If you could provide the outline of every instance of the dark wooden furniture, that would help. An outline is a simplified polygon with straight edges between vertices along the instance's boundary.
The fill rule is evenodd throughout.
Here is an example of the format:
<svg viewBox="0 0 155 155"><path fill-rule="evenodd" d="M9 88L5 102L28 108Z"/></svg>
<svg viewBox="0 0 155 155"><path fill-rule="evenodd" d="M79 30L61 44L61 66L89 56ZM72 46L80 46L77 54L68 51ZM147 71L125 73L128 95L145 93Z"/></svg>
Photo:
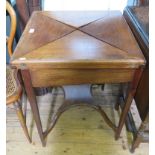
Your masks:
<svg viewBox="0 0 155 155"><path fill-rule="evenodd" d="M134 138L131 148L131 152L134 152L137 147L138 147L140 143L145 142L145 143L149 141L149 113L148 113L144 121L143 120L137 132L134 136Z"/></svg>
<svg viewBox="0 0 155 155"><path fill-rule="evenodd" d="M10 66L7 66L6 71L6 105L8 105L13 104L20 122L21 125L27 138L30 143L31 141L31 140L29 136L28 131L26 124L26 120L25 120L21 105L20 100L19 102L22 92L22 88L19 81L17 77L17 70L15 69L10 68ZM13 9L9 3L9 2L6 1L6 9L9 15L10 15L11 21L11 25L10 36L6 39L8 50L10 57L12 54L12 48L13 40L15 35L16 27L16 15Z"/></svg>
<svg viewBox="0 0 155 155"><path fill-rule="evenodd" d="M19 22L21 31L22 33L24 29L26 24L27 24L28 20L30 16L27 4L26 0L16 0L16 4L18 12L19 18Z"/></svg>
<svg viewBox="0 0 155 155"><path fill-rule="evenodd" d="M70 91L78 89L78 85L88 84L112 83L129 83L129 85L125 102L125 105L121 114L118 126L114 128L115 134L115 138L118 139L133 98L135 94L145 64L145 60L141 51L135 39L122 14L118 11L66 11L58 12L38 11L33 13L23 33L11 59L11 64L21 72L22 77L37 127L43 146L45 146L45 138L53 126L47 131L43 132L38 109L36 98L33 87L64 86L64 92L67 85L74 85L75 89L68 89ZM96 110L100 110L100 105L92 105ZM90 97L88 89L84 92ZM67 106L66 101L64 101L63 108ZM60 108L57 113L59 115L60 111L65 111ZM83 100L88 97L84 95ZM110 121L105 115L104 117L109 121ZM69 94L66 91L65 94ZM112 127L110 122L109 124L112 128ZM89 88L88 85L85 87ZM102 114L104 115L103 109ZM81 99L80 95L79 99Z"/></svg>
<svg viewBox="0 0 155 155"><path fill-rule="evenodd" d="M139 7L129 7L125 8L124 12L124 16L128 23L135 36L136 39L146 59L146 66L143 73L135 95L135 99L136 103L140 116L142 123L148 124L148 120L149 102L149 7L147 6L141 6ZM148 133L148 129L145 130L142 125L139 130L141 130L135 135L134 139L135 139L133 143L132 150L133 152L140 142L140 139L143 143L143 141L148 142L149 138L148 139L148 135L146 139L146 133ZM144 130L144 137L142 140L142 130ZM137 134L139 135L139 132L141 133L141 138L136 138L139 137Z"/></svg>
<svg viewBox="0 0 155 155"><path fill-rule="evenodd" d="M140 83L135 97L136 103L142 120L144 120L148 112L149 102L149 10L148 6L144 6L146 7L128 7L124 10L124 14L125 18L127 21L137 40L142 51L146 59L146 66Z"/></svg>
<svg viewBox="0 0 155 155"><path fill-rule="evenodd" d="M137 6L146 6L147 5L148 7L149 3L149 0L137 0Z"/></svg>
<svg viewBox="0 0 155 155"><path fill-rule="evenodd" d="M19 16L19 20L21 31L23 31L28 21L28 20L30 17L33 11L37 10L41 10L41 0L16 0L17 9Z"/></svg>

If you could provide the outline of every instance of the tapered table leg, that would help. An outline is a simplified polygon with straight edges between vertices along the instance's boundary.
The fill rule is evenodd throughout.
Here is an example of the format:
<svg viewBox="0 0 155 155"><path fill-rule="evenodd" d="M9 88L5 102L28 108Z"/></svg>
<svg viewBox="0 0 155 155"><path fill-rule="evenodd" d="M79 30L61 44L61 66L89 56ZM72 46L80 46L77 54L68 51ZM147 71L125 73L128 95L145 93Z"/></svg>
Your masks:
<svg viewBox="0 0 155 155"><path fill-rule="evenodd" d="M130 152L131 150L131 153L134 153L135 149L139 146L140 142L142 141L140 137L139 136L135 138L133 143L131 147L131 148Z"/></svg>
<svg viewBox="0 0 155 155"><path fill-rule="evenodd" d="M29 100L30 104L34 119L35 120L38 132L43 146L45 146L45 141L43 131L41 122L40 118L39 111L36 98L32 85L31 80L30 74L28 69L25 69L21 70L21 72L25 88L26 93Z"/></svg>
<svg viewBox="0 0 155 155"><path fill-rule="evenodd" d="M25 134L29 142L31 143L31 138L30 138L26 124L26 121L23 114L21 104L20 106L19 102L17 102L13 104L17 114L19 120Z"/></svg>
<svg viewBox="0 0 155 155"><path fill-rule="evenodd" d="M126 120L129 109L131 105L133 99L135 95L138 84L143 71L143 67L140 68L135 70L135 74L133 78L133 79L129 85L127 95L126 97L124 106L120 117L119 124L116 130L115 135L115 139L117 140L120 136L121 131L124 124Z"/></svg>

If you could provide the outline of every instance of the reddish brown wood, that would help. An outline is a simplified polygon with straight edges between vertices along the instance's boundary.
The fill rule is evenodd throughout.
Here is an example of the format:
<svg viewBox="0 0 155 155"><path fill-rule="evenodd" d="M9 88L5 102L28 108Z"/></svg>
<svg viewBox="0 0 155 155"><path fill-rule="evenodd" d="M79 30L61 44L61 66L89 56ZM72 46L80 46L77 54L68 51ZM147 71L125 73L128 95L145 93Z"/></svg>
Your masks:
<svg viewBox="0 0 155 155"><path fill-rule="evenodd" d="M140 47L145 57L146 61L146 66L139 84L135 97L136 104L141 118L143 120L145 120L145 118L148 112L149 106L149 38L148 34L149 24L149 7L147 6L142 6L140 7L128 7L125 9L123 14L135 36Z"/></svg>
<svg viewBox="0 0 155 155"><path fill-rule="evenodd" d="M111 12L105 17L80 28L80 30L81 30L86 33L109 44L121 50L126 51L126 53L134 54L135 55L139 55L139 52L140 50L137 44L134 44L135 40L131 31L127 25L125 20L120 12L116 11L112 11L114 12ZM130 44L132 46L127 46ZM127 43L129 44L126 44Z"/></svg>
<svg viewBox="0 0 155 155"><path fill-rule="evenodd" d="M140 4L140 6L132 7L126 7L123 14L129 25L143 53L146 59L146 65L143 73L138 86L135 96L135 100L142 122L145 121L146 118L148 114L149 106L149 11L148 0L142 0L143 4ZM131 150L133 153L137 146L138 148L139 143L144 142L144 139L146 143L147 142L149 141L147 137L149 136L148 131L141 131L145 129L142 129L139 133L139 131L135 133ZM145 5L145 1L146 3L148 5Z"/></svg>
<svg viewBox="0 0 155 155"><path fill-rule="evenodd" d="M43 144L44 146L44 140L46 133L43 133L39 116L38 107L37 107L35 95L32 87L40 87L82 84L95 83L116 83L131 82L126 100L126 104L120 119L116 134L116 138L118 138L120 134L123 125L132 100L136 90L142 70L141 67L145 64L145 60L141 51L132 33L120 12L113 11L87 12L72 11L60 12L50 12L38 11L33 14L29 21L13 55L11 63L19 69L21 69L24 82L30 101L32 109L38 129ZM107 117L102 113L106 121L109 122ZM26 68L23 69L23 64ZM101 108L97 110L100 112Z"/></svg>
<svg viewBox="0 0 155 155"><path fill-rule="evenodd" d="M21 28L22 32L23 31L28 21L29 17L30 17L29 12L27 5L26 0L16 0L16 3L19 16L19 20Z"/></svg>
<svg viewBox="0 0 155 155"><path fill-rule="evenodd" d="M120 68L136 68L144 63L144 58L134 37L123 17L119 12L107 12L107 16L104 12L99 12L100 18L106 19L103 23L102 19L93 22L92 19L93 14L85 18L91 19L91 24L89 20L87 20L87 25L85 22L83 26L74 27L71 22L68 23L71 25L59 21L62 17L60 19L56 20L57 16L53 18L55 11L47 16L43 14L46 12L34 12L16 48L11 61L17 65L21 63L25 63L31 66L36 65L42 63L46 68L50 66L53 68L72 68L69 66L74 64L74 68L79 65L84 66L89 63L90 68L94 67L98 68L98 64L102 65L101 68L107 68L111 67ZM81 14L78 18L78 12L74 12L76 13L71 15L72 12L67 11L65 21L70 21L75 15L77 23L81 24ZM70 15L74 16L70 19ZM58 13L63 15L63 12ZM105 28L103 29L100 28L105 26ZM109 15L111 18L108 20ZM112 19L113 15L115 20ZM118 25L117 23L118 18Z"/></svg>
<svg viewBox="0 0 155 155"><path fill-rule="evenodd" d="M26 69L22 70L21 71L21 72L25 88L26 93L30 103L34 118L34 120L35 120L39 135L40 135L40 138L43 146L45 146L45 142L43 134L42 126L40 118L39 111L36 98L32 85L31 80L30 74L28 70Z"/></svg>
<svg viewBox="0 0 155 155"><path fill-rule="evenodd" d="M62 23L60 23L52 19L50 21L49 18L37 12L34 12L31 17L31 21L30 19L21 37L19 42L21 42L17 45L16 50L22 51L20 52L15 52L13 57L20 58L22 55L22 57L26 54L31 53L34 49L36 52L36 49L41 47L62 37L70 33L75 29ZM27 47L27 42L30 45L28 46ZM32 33L29 31L33 31ZM38 55L37 53L38 57L40 54ZM42 33L43 32L45 33Z"/></svg>
<svg viewBox="0 0 155 155"><path fill-rule="evenodd" d="M149 69L147 66L144 71L139 84L135 97L136 104L141 118L144 122L145 119L147 114L148 114L149 108Z"/></svg>
<svg viewBox="0 0 155 155"><path fill-rule="evenodd" d="M41 1L39 0L27 0L29 1L23 0L16 0L16 3L19 16L19 20L21 28L22 32L23 31L28 21L28 20L30 17L33 11L37 10L41 10Z"/></svg>
<svg viewBox="0 0 155 155"><path fill-rule="evenodd" d="M149 5L149 0L138 0L139 2L139 6L144 6Z"/></svg>
<svg viewBox="0 0 155 155"><path fill-rule="evenodd" d="M29 9L30 16L31 15L33 11L40 10L41 10L41 2L42 4L41 0L27 0L27 4Z"/></svg>
<svg viewBox="0 0 155 155"><path fill-rule="evenodd" d="M34 87L38 87L57 86L75 84L81 84L94 83L98 84L103 83L111 83L116 82L114 83L124 82L128 82L132 80L134 74L134 70L132 69L75 69L77 68L71 69L41 69L37 68L39 69L32 69L30 70L32 83Z"/></svg>
<svg viewBox="0 0 155 155"><path fill-rule="evenodd" d="M127 93L125 101L125 104L120 117L119 124L116 131L115 136L116 141L119 138L120 134L121 131L124 124L126 120L127 115L131 104L136 92L137 87L143 71L143 67L141 67L135 71L135 74L132 81L130 82Z"/></svg>

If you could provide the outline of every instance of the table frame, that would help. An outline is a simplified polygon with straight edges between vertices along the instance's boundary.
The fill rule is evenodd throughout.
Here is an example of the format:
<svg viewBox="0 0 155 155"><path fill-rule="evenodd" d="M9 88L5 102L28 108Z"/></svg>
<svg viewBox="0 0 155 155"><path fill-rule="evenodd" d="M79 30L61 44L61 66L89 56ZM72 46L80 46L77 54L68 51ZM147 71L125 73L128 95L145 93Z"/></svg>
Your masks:
<svg viewBox="0 0 155 155"><path fill-rule="evenodd" d="M33 87L31 76L31 71L25 66L23 67L22 67L18 70L22 73L21 74L25 88L27 96L29 100L32 111L37 128L42 144L42 146L45 146L46 144L45 139L47 135L50 132L43 132L42 125L40 118L39 111L38 107L35 93ZM125 102L120 118L119 123L115 130L115 139L117 140L119 137L123 126L126 120L127 115L131 104L133 99L136 92L137 87L144 68L144 66L140 66L139 68L135 68L131 69L134 70L134 74L132 78L129 82L129 86L127 92L126 99L125 97ZM101 83L106 83L107 81L105 78L105 82L104 82L104 78ZM116 83L116 80L114 80L114 83ZM95 81L94 81L95 84L97 82ZM118 81L119 82L120 82L119 78ZM71 83L69 84L72 84L72 80ZM112 82L113 78L111 81ZM80 85L79 81L78 82ZM48 85L51 86L53 85ZM52 129L54 126L51 128ZM93 80L92 83L93 84ZM81 84L83 84L82 82ZM101 113L102 115L102 112Z"/></svg>

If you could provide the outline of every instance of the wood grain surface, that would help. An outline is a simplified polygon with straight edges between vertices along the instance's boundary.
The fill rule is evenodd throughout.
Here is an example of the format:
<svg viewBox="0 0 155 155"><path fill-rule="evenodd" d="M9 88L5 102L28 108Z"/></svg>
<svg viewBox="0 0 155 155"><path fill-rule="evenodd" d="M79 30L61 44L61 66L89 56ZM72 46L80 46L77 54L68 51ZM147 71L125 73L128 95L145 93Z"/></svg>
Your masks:
<svg viewBox="0 0 155 155"><path fill-rule="evenodd" d="M130 29L121 13L116 11L109 11L101 13L103 15L98 14L77 12L67 12L71 15L67 15L62 18L62 13L57 16L51 14L55 13L48 13L39 11L34 13L30 19L28 24L19 42L11 60L11 64L21 70L22 75L28 96L37 126L41 141L43 146L45 146L44 136L35 95L33 92L33 87L42 87L68 85L95 83L113 83L130 82L131 87L128 92L125 105L120 117L120 120L115 133L115 138L118 139L119 137L126 119L127 114L136 91L139 80L145 64L145 60L143 55ZM80 25L73 25L78 24Z"/></svg>
<svg viewBox="0 0 155 155"><path fill-rule="evenodd" d="M75 84L90 84L94 83L98 84L103 83L110 83L127 82L131 81L134 75L134 70L130 69L126 70L128 69L113 69L107 70L109 69L72 69L32 69L30 71L32 83L33 86L36 87L41 86L39 87L54 86L70 85Z"/></svg>
<svg viewBox="0 0 155 155"><path fill-rule="evenodd" d="M136 68L140 65L143 65L145 62L143 55L132 33L122 15L119 11L114 11L92 12L88 11L83 12L77 11L72 12L68 11L64 12L50 12L38 11L33 13L19 42L12 57L11 62L14 66L22 63L28 65L32 66L38 64L50 65L55 68L58 62L61 68L66 67L70 68L73 63L75 68L81 64L80 68L84 68L89 61L89 66L98 68L98 63L104 68L112 67L119 68L126 68L128 65L128 68Z"/></svg>

